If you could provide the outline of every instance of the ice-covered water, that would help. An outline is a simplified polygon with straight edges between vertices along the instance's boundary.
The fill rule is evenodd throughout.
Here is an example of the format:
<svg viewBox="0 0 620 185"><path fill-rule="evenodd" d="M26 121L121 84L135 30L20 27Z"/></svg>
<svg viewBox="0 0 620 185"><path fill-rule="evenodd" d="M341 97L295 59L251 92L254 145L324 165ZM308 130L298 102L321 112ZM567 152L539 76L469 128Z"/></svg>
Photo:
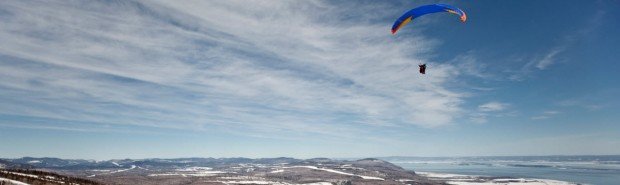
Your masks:
<svg viewBox="0 0 620 185"><path fill-rule="evenodd" d="M578 183L598 185L616 185L620 184L620 156L546 156L542 157L471 157L447 158L396 157L388 158L385 159L406 169L422 172L429 172L455 174L487 176L498 177L531 178L538 179L550 179Z"/></svg>

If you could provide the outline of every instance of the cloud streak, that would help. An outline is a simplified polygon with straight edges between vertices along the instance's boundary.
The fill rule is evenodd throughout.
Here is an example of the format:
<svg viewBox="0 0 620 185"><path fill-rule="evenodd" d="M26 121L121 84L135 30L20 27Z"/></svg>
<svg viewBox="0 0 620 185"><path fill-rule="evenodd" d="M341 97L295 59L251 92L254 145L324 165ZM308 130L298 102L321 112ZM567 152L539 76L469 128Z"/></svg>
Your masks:
<svg viewBox="0 0 620 185"><path fill-rule="evenodd" d="M478 110L484 112L493 112L505 110L509 105L509 104L493 101L478 106Z"/></svg>
<svg viewBox="0 0 620 185"><path fill-rule="evenodd" d="M431 63L424 56L439 42L420 36L391 36L383 19L394 15L377 14L342 20L357 9L373 9L369 6L344 8L332 6L326 1L219 1L194 1L182 3L167 1L103 1L88 3L77 1L51 1L47 2L3 1L0 5L2 25L0 29L0 94L3 102L0 106L0 114L62 120L162 128L211 131L215 130L236 133L251 133L256 136L276 134L292 137L301 134L317 134L335 137L352 137L356 134L371 132L368 128L402 126L436 127L450 124L463 113L461 106L467 95L448 87L459 73L454 66L447 64L434 65L433 72L424 76L415 73L416 63Z"/></svg>
<svg viewBox="0 0 620 185"><path fill-rule="evenodd" d="M558 47L553 49L548 53L536 64L536 68L543 70L547 68L549 66L555 63L556 63L556 56L565 50L565 47Z"/></svg>
<svg viewBox="0 0 620 185"><path fill-rule="evenodd" d="M561 113L560 111L551 110L549 111L545 111L540 114L541 115L531 117L532 120L539 120L548 119L553 117Z"/></svg>
<svg viewBox="0 0 620 185"><path fill-rule="evenodd" d="M563 35L558 43L554 46L550 47L546 53L531 57L525 57L531 59L519 59L522 60L530 60L519 70L515 71L515 74L510 75L509 79L515 81L520 81L528 76L537 69L538 70L544 70L557 63L562 60L558 57L562 55L568 50L569 52L572 46L573 47L577 41L582 40L586 38L591 37L592 33L601 26L602 20L607 11L599 10L597 12L591 15L588 19L581 27L577 28L573 28L574 31L569 32Z"/></svg>

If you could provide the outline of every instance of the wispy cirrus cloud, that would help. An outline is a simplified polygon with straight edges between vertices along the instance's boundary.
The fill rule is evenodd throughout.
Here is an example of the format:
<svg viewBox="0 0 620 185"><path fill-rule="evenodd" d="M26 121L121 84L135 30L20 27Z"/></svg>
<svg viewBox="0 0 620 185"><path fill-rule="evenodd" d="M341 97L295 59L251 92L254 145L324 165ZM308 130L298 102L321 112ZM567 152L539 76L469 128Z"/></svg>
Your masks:
<svg viewBox="0 0 620 185"><path fill-rule="evenodd" d="M461 106L466 94L447 87L461 73L451 64L434 64L433 73L422 76L415 73L416 63L430 63L424 56L439 42L419 35L392 36L382 20L393 15L376 13L371 16L359 15L354 18L345 18L361 9L373 9L362 4L357 7L335 7L324 1L193 1L184 3L168 1L103 1L86 3L78 1L51 1L47 2L3 1L0 5L2 11L0 33L0 92L1 96L0 114L86 122L188 130L219 130L240 133L251 133L258 136L279 133L283 135L318 134L336 137L352 137L357 133L369 132L368 127L414 125L424 127L435 127L449 124L463 112ZM499 109L489 104L485 109Z"/></svg>
<svg viewBox="0 0 620 185"><path fill-rule="evenodd" d="M514 74L509 75L508 79L515 81L521 81L525 79L534 72L540 70L545 70L550 66L557 63L561 59L557 59L562 53L566 51L569 46L570 46L572 41L568 41L568 40L550 49L545 53L538 56L528 57L517 59L520 61L528 61L520 69L510 72Z"/></svg>
<svg viewBox="0 0 620 185"><path fill-rule="evenodd" d="M514 113L501 113L507 110L510 106L510 104L496 101L492 101L482 104L478 105L477 110L470 113L469 118L471 122L480 124L488 122L489 117L501 117L513 114Z"/></svg>
<svg viewBox="0 0 620 185"><path fill-rule="evenodd" d="M557 62L557 60L556 56L565 50L565 47L557 47L555 48L554 48L545 55L541 60L536 63L535 67L541 70L543 70L547 68L549 66Z"/></svg>
<svg viewBox="0 0 620 185"><path fill-rule="evenodd" d="M506 109L510 105L506 103L496 102L498 101L492 101L478 106L478 110L484 112L489 112L502 111Z"/></svg>
<svg viewBox="0 0 620 185"><path fill-rule="evenodd" d="M552 118L552 117L561 113L560 111L550 110L549 111L545 111L543 112L539 115L531 117L531 119L536 120L540 120Z"/></svg>
<svg viewBox="0 0 620 185"><path fill-rule="evenodd" d="M558 43L551 47L543 53L528 57L525 57L519 60L528 61L518 70L513 71L514 74L510 75L508 79L516 81L521 81L533 72L537 70L544 70L557 63L562 61L561 55L574 46L577 41L585 38L590 37L593 31L600 27L601 21L605 15L607 11L599 10L595 14L589 15L588 19L581 27L577 28L573 31L566 33L560 38Z"/></svg>

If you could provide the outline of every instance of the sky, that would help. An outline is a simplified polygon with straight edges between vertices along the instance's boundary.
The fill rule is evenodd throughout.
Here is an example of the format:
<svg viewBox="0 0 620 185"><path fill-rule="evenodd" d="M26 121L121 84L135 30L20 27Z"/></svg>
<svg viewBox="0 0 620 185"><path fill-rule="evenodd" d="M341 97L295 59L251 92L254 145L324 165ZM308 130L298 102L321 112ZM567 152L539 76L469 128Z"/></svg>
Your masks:
<svg viewBox="0 0 620 185"><path fill-rule="evenodd" d="M16 158L26 156L95 159L201 157L337 157L547 155L603 155L620 154L620 72L620 1L491 1L371 1L276 0L178 1L155 0L143 1L29 1L7 0L0 3L0 158ZM394 35L389 32L393 22L403 13L418 6L433 3L447 3L461 8L467 13L468 21L462 24L456 15L438 13L417 18ZM418 74L416 65L426 63L428 67L425 75Z"/></svg>

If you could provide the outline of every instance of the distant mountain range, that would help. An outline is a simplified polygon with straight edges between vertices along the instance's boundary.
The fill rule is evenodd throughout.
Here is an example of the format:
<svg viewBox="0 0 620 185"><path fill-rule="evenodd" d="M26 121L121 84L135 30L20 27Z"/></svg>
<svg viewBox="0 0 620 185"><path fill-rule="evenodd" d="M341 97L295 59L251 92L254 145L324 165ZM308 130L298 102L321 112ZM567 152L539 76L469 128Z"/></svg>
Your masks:
<svg viewBox="0 0 620 185"><path fill-rule="evenodd" d="M37 158L33 157L23 157L15 159L0 159L0 167L8 168L31 169L36 168L73 170L105 168L125 168L132 165L140 166L159 167L173 167L196 166L224 166L234 164L246 163L265 164L279 164L283 163L292 164L305 162L322 163L334 162L339 160L327 158L299 159L286 157L272 158L260 158L256 159L239 157L235 158L181 158L163 159L159 158L143 159L121 159L98 161L94 160L74 159L64 159L48 157ZM494 156L472 157L412 157L402 156L380 157L375 159L387 161L413 161L436 160L482 160L503 160L526 161L560 161L564 162L569 161L596 161L613 163L620 162L620 155L582 155L578 156Z"/></svg>
<svg viewBox="0 0 620 185"><path fill-rule="evenodd" d="M283 157L277 158L207 158L141 159L137 160L131 159L96 161L94 160L24 157L16 159L0 159L0 172L10 175L12 180L49 181L45 176L28 178L33 174L23 174L24 169L35 169L44 172L51 172L92 182L106 184L205 184L256 184L270 184L287 185L291 184L334 185L371 184L375 185L408 184L441 184L441 181L431 181L418 175L414 172L380 159L370 158L355 160L338 160L326 158L300 159Z"/></svg>
<svg viewBox="0 0 620 185"><path fill-rule="evenodd" d="M400 184L442 184L452 179L434 179L419 175L394 164L422 161L444 161L461 165L478 164L494 164L494 162L501 162L508 166L523 167L548 167L545 162L570 162L567 164L589 162L595 164L620 164L620 155L613 155L599 156L587 155L589 156L496 156L474 157L388 157L357 159L334 159L326 158L298 159L286 157L274 158L183 158L163 159L159 158L145 159L121 159L98 161L94 160L26 157L14 159L0 159L0 172L5 174L4 178L26 182L42 181L48 183L62 178L72 181L76 181L109 184L159 184L163 182L167 184L185 184L210 182L206 184L245 184L249 183L260 184L328 184L332 185L351 184L371 184L375 185ZM473 179L476 180L495 181L495 176L487 179ZM56 174L53 179L48 178L47 172ZM22 171L25 169L33 169L37 171Z"/></svg>
<svg viewBox="0 0 620 185"><path fill-rule="evenodd" d="M284 157L276 158L260 158L256 159L246 158L185 158L163 159L156 158L150 159L142 159L136 160L132 159L112 160L98 161L94 160L72 159L65 159L45 157L41 158L29 157L21 157L23 158L11 159L0 159L0 166L4 166L4 168L18 168L27 169L34 168L57 169L75 170L84 169L109 168L124 168L132 165L158 167L172 167L195 166L219 166L243 163L272 164L287 163L297 163L305 160ZM331 161L331 159L323 158L319 158L315 159L309 159L306 161Z"/></svg>

